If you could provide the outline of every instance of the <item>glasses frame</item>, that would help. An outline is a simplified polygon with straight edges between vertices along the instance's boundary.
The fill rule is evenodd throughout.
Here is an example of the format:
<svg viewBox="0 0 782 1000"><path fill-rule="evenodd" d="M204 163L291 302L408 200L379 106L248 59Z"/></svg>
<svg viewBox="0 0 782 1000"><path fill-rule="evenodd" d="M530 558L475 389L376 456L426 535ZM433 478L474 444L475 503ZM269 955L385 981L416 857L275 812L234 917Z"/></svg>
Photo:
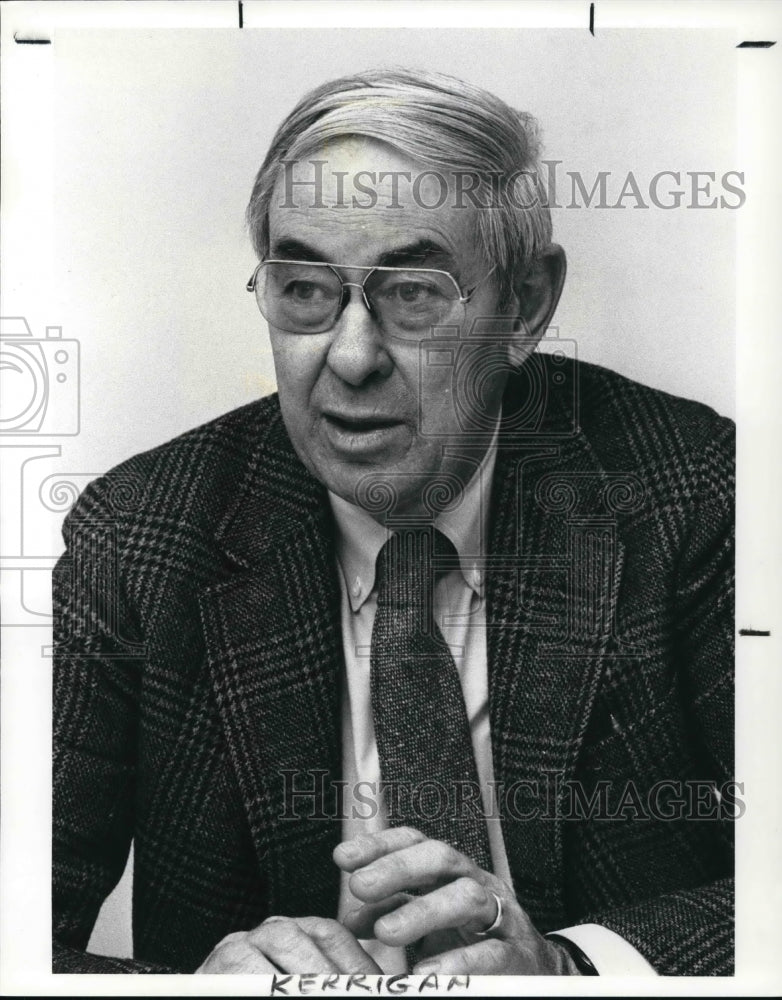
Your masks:
<svg viewBox="0 0 782 1000"><path fill-rule="evenodd" d="M345 287L360 287L364 304L369 313L375 318L376 314L367 296L365 286L375 272L436 274L446 276L453 285L459 296L454 302L464 305L469 303L476 291L490 276L496 269L496 264L470 289L463 291L453 275L449 271L433 268L399 267L389 266L368 266L337 264L322 262L269 258L265 258L258 263L246 285L246 291L255 293L257 277L262 267L267 264L298 264L309 266L326 268L332 271L341 284L342 291L338 308L331 325L321 332L327 332L333 328L346 306ZM339 272L338 268L368 272L362 282L345 281ZM263 312L256 296L259 309L267 320L269 321Z"/></svg>

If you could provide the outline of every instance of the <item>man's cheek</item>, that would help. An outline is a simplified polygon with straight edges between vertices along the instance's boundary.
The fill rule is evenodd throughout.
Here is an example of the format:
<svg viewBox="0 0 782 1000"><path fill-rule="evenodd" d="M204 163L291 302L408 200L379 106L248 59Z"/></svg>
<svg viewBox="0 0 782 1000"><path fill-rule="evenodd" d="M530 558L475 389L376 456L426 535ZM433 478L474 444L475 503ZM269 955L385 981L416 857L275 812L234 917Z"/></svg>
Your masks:
<svg viewBox="0 0 782 1000"><path fill-rule="evenodd" d="M431 447L436 440L443 444L449 439L459 435L460 426L454 403L454 398L450 379L445 382L421 386L418 409L417 428L417 435Z"/></svg>

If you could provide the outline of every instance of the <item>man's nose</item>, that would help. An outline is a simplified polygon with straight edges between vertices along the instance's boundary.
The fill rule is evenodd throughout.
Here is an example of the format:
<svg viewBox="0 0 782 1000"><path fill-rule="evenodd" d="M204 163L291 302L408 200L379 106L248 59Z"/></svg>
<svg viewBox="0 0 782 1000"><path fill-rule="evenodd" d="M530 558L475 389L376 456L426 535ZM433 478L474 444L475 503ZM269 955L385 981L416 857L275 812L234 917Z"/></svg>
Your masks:
<svg viewBox="0 0 782 1000"><path fill-rule="evenodd" d="M391 373L393 362L386 350L379 325L366 306L360 286L346 283L349 290L349 299L334 327L334 334L327 358L328 365L337 376L350 385L359 386L374 374L385 377Z"/></svg>

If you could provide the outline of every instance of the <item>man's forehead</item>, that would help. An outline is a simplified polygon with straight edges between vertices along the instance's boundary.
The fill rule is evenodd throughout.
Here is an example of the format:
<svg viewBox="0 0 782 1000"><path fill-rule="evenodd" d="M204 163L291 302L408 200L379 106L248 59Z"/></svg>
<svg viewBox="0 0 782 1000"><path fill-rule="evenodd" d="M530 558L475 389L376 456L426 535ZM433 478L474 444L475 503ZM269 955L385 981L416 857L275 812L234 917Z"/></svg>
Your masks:
<svg viewBox="0 0 782 1000"><path fill-rule="evenodd" d="M405 208L416 207L423 199L413 197L413 188L427 189L428 193L441 186L440 176L448 184L447 170L439 171L384 142L360 137L347 136L322 144L306 155L285 161L286 167L278 182L278 187L284 183L286 175L292 176L294 186L303 188L316 181L321 184L324 201L331 205L339 205L341 201L351 201L344 195L360 193L362 183L376 192L378 207L395 207L396 201Z"/></svg>
<svg viewBox="0 0 782 1000"><path fill-rule="evenodd" d="M352 263L375 262L379 256L414 245L438 247L468 268L475 253L475 207L456 203L453 176L403 154L384 143L356 138L343 138L298 159L283 162L271 200L269 216L271 244L296 241L325 250L335 245L362 256L350 258Z"/></svg>

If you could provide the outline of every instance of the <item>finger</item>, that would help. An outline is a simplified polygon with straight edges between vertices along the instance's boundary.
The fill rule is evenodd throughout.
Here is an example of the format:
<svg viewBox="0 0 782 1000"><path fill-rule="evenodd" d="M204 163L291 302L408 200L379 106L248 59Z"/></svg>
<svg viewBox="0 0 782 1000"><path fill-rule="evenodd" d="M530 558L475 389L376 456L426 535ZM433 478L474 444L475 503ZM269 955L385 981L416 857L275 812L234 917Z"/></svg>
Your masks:
<svg viewBox="0 0 782 1000"><path fill-rule="evenodd" d="M197 970L197 974L269 974L281 971L248 942L246 932L239 932L229 936L219 943Z"/></svg>
<svg viewBox="0 0 782 1000"><path fill-rule="evenodd" d="M323 951L317 942L293 918L273 917L268 919L248 934L248 942L262 955L275 966L278 971L300 973L304 972L316 974L343 971Z"/></svg>
<svg viewBox="0 0 782 1000"><path fill-rule="evenodd" d="M386 855L359 869L352 874L349 881L350 889L357 898L365 902L375 902L393 894L437 887L462 876L470 876L482 881L485 876L470 858L441 841L426 840L411 846Z"/></svg>
<svg viewBox="0 0 782 1000"><path fill-rule="evenodd" d="M427 975L432 973L459 974L534 974L535 970L531 965L527 966L520 960L517 951L507 942L496 939L489 939L463 948L441 953L435 958L428 958L416 964L412 971L417 975Z"/></svg>
<svg viewBox="0 0 782 1000"><path fill-rule="evenodd" d="M422 896L410 898L408 902L383 916L379 917L374 927L374 936L383 943L393 946L398 946L410 944L436 931L457 929L461 935L483 930L491 925L498 914L498 905L494 895L486 888L472 878L463 877ZM502 926L497 931L497 936L501 936L504 930Z"/></svg>
<svg viewBox="0 0 782 1000"><path fill-rule="evenodd" d="M337 966L338 971L342 973L371 973L382 974L382 970L360 945L354 932L335 920L312 917L297 920L301 928L312 937L324 955Z"/></svg>
<svg viewBox="0 0 782 1000"><path fill-rule="evenodd" d="M345 914L342 920L343 925L358 938L371 938L375 936L374 929L375 923L379 918L401 906L411 898L408 893L399 893L378 902L365 904Z"/></svg>
<svg viewBox="0 0 782 1000"><path fill-rule="evenodd" d="M427 839L423 833L411 827L397 827L387 829L377 834L359 836L341 843L334 849L333 858L336 864L345 871L354 871L391 852L410 847Z"/></svg>

